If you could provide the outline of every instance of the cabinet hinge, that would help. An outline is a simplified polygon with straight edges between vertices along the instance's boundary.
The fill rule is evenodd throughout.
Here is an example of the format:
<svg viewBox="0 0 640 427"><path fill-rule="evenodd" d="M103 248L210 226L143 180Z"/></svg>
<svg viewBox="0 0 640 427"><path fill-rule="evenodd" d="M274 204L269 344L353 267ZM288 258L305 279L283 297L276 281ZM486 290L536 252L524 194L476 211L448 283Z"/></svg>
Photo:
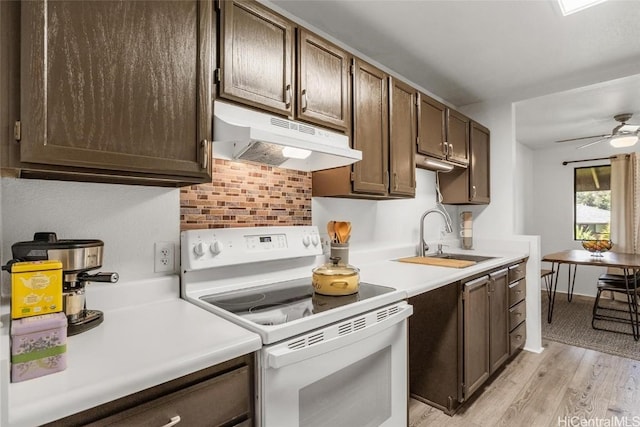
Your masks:
<svg viewBox="0 0 640 427"><path fill-rule="evenodd" d="M354 73L354 66L355 65L351 64L349 70L350 74L353 75Z"/></svg>
<svg viewBox="0 0 640 427"><path fill-rule="evenodd" d="M351 171L350 174L350 181L353 182L355 181L355 172Z"/></svg>
<svg viewBox="0 0 640 427"><path fill-rule="evenodd" d="M220 0L215 0L214 3L214 8L216 11L220 11L221 9L220 4Z"/></svg>
<svg viewBox="0 0 640 427"><path fill-rule="evenodd" d="M220 83L221 79L221 70L220 68L216 68L214 72L214 83Z"/></svg>
<svg viewBox="0 0 640 427"><path fill-rule="evenodd" d="M19 121L15 121L14 126L14 138L16 141L20 141L21 139L21 121L17 120Z"/></svg>
<svg viewBox="0 0 640 427"><path fill-rule="evenodd" d="M419 147L420 143L420 138L418 135L416 138L416 145L418 145Z"/></svg>

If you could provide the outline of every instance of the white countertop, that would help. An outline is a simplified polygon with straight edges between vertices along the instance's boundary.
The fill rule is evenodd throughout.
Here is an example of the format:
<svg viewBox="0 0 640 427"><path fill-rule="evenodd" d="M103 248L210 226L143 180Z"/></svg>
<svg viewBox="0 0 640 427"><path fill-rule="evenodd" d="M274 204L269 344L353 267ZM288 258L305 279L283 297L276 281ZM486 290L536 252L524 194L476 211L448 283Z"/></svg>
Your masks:
<svg viewBox="0 0 640 427"><path fill-rule="evenodd" d="M456 249L446 251L450 253L470 254L495 257L494 259L486 260L465 268L454 268L399 262L395 259L416 255L410 250L394 254L392 259L359 264L361 281L379 285L388 286L405 291L409 298L476 274L507 264L512 263L525 258L528 254L521 252L501 252L488 250L484 251L468 251Z"/></svg>
<svg viewBox="0 0 640 427"><path fill-rule="evenodd" d="M88 307L105 311L105 322L95 329L67 338L67 370L19 383L8 384L8 330L6 323L1 337L2 353L0 360L0 412L0 426L33 426L61 418L257 350L262 346L259 336L179 298L178 276L166 276L158 279L115 285L92 284L86 288ZM411 297L470 276L507 264L515 262L529 255L527 251L521 249L500 251L492 250L490 245L486 249L465 251L454 247L445 249L451 253L464 253L497 257L466 268L450 268L399 262L394 260L402 257L415 255L415 248L404 246L380 248L352 248L349 263L359 268L361 281L403 290Z"/></svg>
<svg viewBox="0 0 640 427"><path fill-rule="evenodd" d="M115 285L91 284L87 287L87 303L90 308L104 310L105 321L95 329L67 338L67 370L23 382L4 385L4 393L0 393L2 399L8 399L8 411L0 420L2 426L34 426L70 415L257 350L262 346L259 336L229 322L179 298L179 282L177 276L166 276L158 279ZM3 336L2 359L8 356L7 337ZM0 370L6 376L8 360L0 360L6 366ZM0 378L5 383L9 378ZM124 301L127 306L120 309Z"/></svg>

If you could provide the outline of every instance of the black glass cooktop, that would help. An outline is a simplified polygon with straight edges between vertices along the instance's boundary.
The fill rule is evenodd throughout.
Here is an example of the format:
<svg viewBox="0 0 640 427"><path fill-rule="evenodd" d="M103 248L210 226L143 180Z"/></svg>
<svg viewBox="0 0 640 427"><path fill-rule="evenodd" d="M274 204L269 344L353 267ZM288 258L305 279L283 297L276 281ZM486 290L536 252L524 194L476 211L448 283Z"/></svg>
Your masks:
<svg viewBox="0 0 640 427"><path fill-rule="evenodd" d="M359 292L351 295L343 296L327 296L314 293L310 278L304 278L259 287L203 296L201 300L262 325L275 325L288 322L353 303L394 291L393 288L360 282Z"/></svg>

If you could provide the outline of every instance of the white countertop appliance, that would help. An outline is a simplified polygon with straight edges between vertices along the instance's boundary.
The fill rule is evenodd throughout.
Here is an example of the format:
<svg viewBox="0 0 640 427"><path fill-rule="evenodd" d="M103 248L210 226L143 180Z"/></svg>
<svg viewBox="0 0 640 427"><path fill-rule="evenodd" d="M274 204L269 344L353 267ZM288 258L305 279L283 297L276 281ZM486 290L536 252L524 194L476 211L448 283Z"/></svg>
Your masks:
<svg viewBox="0 0 640 427"><path fill-rule="evenodd" d="M263 427L326 426L398 426L407 424L407 318L412 312L412 307L406 303L406 293L389 287L360 283L359 293L345 296L329 296L314 294L311 282L312 268L325 262L317 227L311 226L188 230L181 233L181 294L184 299L259 334L264 345L258 353L256 375L256 409L258 425Z"/></svg>

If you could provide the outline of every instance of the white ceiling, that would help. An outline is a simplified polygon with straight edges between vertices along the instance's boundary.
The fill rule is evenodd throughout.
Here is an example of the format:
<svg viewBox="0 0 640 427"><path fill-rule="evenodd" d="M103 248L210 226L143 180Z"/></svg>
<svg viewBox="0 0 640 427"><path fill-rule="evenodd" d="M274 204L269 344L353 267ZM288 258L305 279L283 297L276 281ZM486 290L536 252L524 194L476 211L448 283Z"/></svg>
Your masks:
<svg viewBox="0 0 640 427"><path fill-rule="evenodd" d="M612 115L626 112L635 113L640 124L640 92L637 78L623 79L640 73L640 0L611 0L567 17L562 16L554 0L427 1L385 0L271 0L272 3L419 85L456 106L461 106L497 98L521 101L516 106L518 140L535 148L554 145L553 140L607 133L616 125ZM596 87L559 94L560 92L592 85Z"/></svg>

